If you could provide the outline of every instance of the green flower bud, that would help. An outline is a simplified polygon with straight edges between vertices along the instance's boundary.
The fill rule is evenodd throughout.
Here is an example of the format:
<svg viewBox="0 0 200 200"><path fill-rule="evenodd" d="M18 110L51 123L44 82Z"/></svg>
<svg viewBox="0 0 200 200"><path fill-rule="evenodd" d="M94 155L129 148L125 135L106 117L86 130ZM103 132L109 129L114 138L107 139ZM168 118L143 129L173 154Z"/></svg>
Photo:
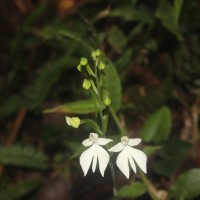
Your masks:
<svg viewBox="0 0 200 200"><path fill-rule="evenodd" d="M80 63L77 67L78 71L82 72L81 71L81 67Z"/></svg>
<svg viewBox="0 0 200 200"><path fill-rule="evenodd" d="M74 128L78 128L80 124L80 119L77 117L73 117L71 118L66 116L66 121L68 125Z"/></svg>
<svg viewBox="0 0 200 200"><path fill-rule="evenodd" d="M84 66L87 65L88 61L87 58L83 57L82 57L80 61L80 65Z"/></svg>
<svg viewBox="0 0 200 200"><path fill-rule="evenodd" d="M93 51L92 50L91 57L94 59L99 56L100 56L101 52L98 48L97 50Z"/></svg>
<svg viewBox="0 0 200 200"><path fill-rule="evenodd" d="M99 71L100 70L104 70L105 69L105 65L104 62L100 61L99 65L98 66Z"/></svg>
<svg viewBox="0 0 200 200"><path fill-rule="evenodd" d="M91 82L89 80L85 79L84 79L83 84L84 85L82 85L84 89L89 90L91 86Z"/></svg>
<svg viewBox="0 0 200 200"><path fill-rule="evenodd" d="M98 48L95 52L96 56L100 56L101 52Z"/></svg>
<svg viewBox="0 0 200 200"><path fill-rule="evenodd" d="M106 106L110 106L111 104L111 98L109 96L105 96L103 100L103 102Z"/></svg>
<svg viewBox="0 0 200 200"><path fill-rule="evenodd" d="M91 56L93 59L97 56L96 55L95 51L92 51Z"/></svg>

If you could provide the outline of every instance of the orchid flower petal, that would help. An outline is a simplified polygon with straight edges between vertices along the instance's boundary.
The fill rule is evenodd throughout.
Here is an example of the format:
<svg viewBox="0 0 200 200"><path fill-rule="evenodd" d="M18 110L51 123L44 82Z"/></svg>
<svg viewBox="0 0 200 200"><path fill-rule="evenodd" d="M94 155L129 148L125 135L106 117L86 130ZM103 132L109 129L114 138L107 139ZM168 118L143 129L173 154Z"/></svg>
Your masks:
<svg viewBox="0 0 200 200"><path fill-rule="evenodd" d="M136 173L137 171L136 166L134 160L131 156L132 155L128 155L128 159L131 167L134 172Z"/></svg>
<svg viewBox="0 0 200 200"><path fill-rule="evenodd" d="M67 116L64 118L66 119L66 123L70 126L71 126L71 118Z"/></svg>
<svg viewBox="0 0 200 200"><path fill-rule="evenodd" d="M98 160L100 172L103 177L104 177L104 173L109 161L109 155L107 151L103 148L97 144L95 144L96 146Z"/></svg>
<svg viewBox="0 0 200 200"><path fill-rule="evenodd" d="M83 145L87 147L88 146L90 146L94 143L89 139L85 139L82 143Z"/></svg>
<svg viewBox="0 0 200 200"><path fill-rule="evenodd" d="M147 173L146 167L147 157L142 151L134 148L129 147L128 145L127 148L127 153L134 159L137 164L142 170L144 173Z"/></svg>
<svg viewBox="0 0 200 200"><path fill-rule="evenodd" d="M141 139L140 138L136 138L134 139L129 139L128 145L130 146L134 146L138 145L141 141Z"/></svg>
<svg viewBox="0 0 200 200"><path fill-rule="evenodd" d="M83 152L80 157L80 164L84 173L84 175L85 177L87 173L91 164L92 160L96 153L95 148L95 147L93 144L91 147Z"/></svg>
<svg viewBox="0 0 200 200"><path fill-rule="evenodd" d="M98 138L97 143L100 145L105 145L112 141L113 141L113 140L105 138Z"/></svg>
<svg viewBox="0 0 200 200"><path fill-rule="evenodd" d="M129 169L128 160L126 149L122 149L124 150L120 152L117 158L117 159L116 163L118 167L127 178L128 179L130 175Z"/></svg>
<svg viewBox="0 0 200 200"><path fill-rule="evenodd" d="M125 147L124 146L121 142L117 144L108 150L109 151L114 152L118 152L123 151L121 150Z"/></svg>
<svg viewBox="0 0 200 200"><path fill-rule="evenodd" d="M93 173L95 172L97 164L97 153L95 153L93 159L92 165L92 169Z"/></svg>

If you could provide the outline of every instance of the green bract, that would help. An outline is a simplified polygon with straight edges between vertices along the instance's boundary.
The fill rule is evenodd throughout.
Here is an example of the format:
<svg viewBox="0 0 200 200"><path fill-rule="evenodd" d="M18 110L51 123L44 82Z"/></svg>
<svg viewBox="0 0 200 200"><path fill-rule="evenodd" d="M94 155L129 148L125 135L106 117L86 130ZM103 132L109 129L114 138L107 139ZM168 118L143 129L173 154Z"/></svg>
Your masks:
<svg viewBox="0 0 200 200"><path fill-rule="evenodd" d="M81 71L81 67L80 63L77 67L78 71L82 72Z"/></svg>

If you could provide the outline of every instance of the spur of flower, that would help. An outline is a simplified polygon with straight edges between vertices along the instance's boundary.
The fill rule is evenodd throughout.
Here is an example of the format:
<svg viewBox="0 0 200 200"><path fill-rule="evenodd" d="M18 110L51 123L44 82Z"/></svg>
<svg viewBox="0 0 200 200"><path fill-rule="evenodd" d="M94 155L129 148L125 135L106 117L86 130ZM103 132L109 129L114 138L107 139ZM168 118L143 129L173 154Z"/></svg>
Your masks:
<svg viewBox="0 0 200 200"><path fill-rule="evenodd" d="M137 138L133 139L129 139L126 135L121 138L121 142L117 144L108 150L108 151L113 152L120 152L117 158L116 163L118 167L127 178L129 178L130 174L129 165L136 174L136 166L135 162L139 166L144 173L146 173L146 169L147 157L142 151L134 148L132 147L138 145L141 141L141 139Z"/></svg>
<svg viewBox="0 0 200 200"><path fill-rule="evenodd" d="M107 144L112 141L111 139L101 138L98 137L98 134L94 133L90 133L89 138L83 141L82 144L87 147L90 146L90 148L86 150L81 154L80 159L80 164L84 173L84 175L85 177L92 163L92 169L93 173L95 172L97 164L97 160L98 160L99 168L101 175L104 176L104 173L109 161L109 155L108 153L101 145L103 146Z"/></svg>

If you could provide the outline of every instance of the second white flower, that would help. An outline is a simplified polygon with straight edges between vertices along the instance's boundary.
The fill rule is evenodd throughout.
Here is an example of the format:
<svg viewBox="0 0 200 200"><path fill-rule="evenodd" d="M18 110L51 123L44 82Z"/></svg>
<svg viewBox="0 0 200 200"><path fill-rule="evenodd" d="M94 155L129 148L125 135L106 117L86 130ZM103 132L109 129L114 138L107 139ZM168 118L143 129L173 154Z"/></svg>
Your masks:
<svg viewBox="0 0 200 200"><path fill-rule="evenodd" d="M121 142L117 144L108 150L108 151L115 152L120 152L117 158L117 159L116 163L118 167L127 178L129 178L130 175L129 164L135 173L136 173L136 167L135 162L139 166L144 173L146 173L146 166L147 158L145 154L140 150L134 148L131 146L135 146L138 145L141 141L142 140L138 138L134 139L130 139L126 136L125 136L121 138Z"/></svg>

